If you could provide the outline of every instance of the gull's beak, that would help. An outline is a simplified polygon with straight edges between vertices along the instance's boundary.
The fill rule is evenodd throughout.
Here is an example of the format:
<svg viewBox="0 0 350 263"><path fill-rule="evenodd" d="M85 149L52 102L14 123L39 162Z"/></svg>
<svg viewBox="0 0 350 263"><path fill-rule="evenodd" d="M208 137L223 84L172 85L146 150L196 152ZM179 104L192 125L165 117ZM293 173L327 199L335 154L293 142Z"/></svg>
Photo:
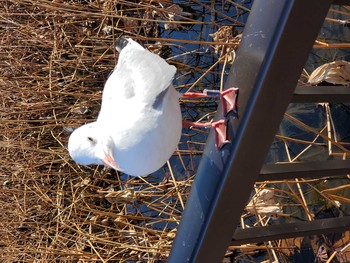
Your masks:
<svg viewBox="0 0 350 263"><path fill-rule="evenodd" d="M123 171L123 170L116 162L110 154L105 154L105 155L104 159L101 160L105 165L114 169L118 171L124 172Z"/></svg>

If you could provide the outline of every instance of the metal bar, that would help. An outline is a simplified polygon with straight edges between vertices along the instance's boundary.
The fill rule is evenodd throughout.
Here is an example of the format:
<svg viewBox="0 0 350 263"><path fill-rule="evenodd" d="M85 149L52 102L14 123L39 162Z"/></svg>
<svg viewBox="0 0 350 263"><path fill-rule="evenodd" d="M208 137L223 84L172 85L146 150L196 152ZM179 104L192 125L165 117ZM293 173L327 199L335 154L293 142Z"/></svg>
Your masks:
<svg viewBox="0 0 350 263"><path fill-rule="evenodd" d="M239 245L251 243L255 243L274 240L298 237L325 234L341 232L350 230L350 217L348 216L346 217L336 218L318 219L313 221L307 222L288 223L284 224L273 225L262 227L258 227L243 229L237 229L234 234L233 239L230 245Z"/></svg>
<svg viewBox="0 0 350 263"><path fill-rule="evenodd" d="M333 4L338 5L350 5L350 1L348 0L334 0L333 3Z"/></svg>
<svg viewBox="0 0 350 263"><path fill-rule="evenodd" d="M222 150L217 150L214 145L214 133L210 132L202 158L177 232L168 261L172 263L185 262L221 262L225 252L232 238L240 217L259 174L269 148L285 111L292 98L300 74L319 30L330 6L330 1L310 0L255 0L243 33L241 42L237 52L237 56L224 88L239 87L238 108L239 119L235 119L232 113L228 118L228 130L232 143L224 146ZM215 119L221 118L220 106Z"/></svg>
<svg viewBox="0 0 350 263"><path fill-rule="evenodd" d="M350 102L350 88L346 86L297 86L293 95L292 102L297 103L306 103L327 102Z"/></svg>
<svg viewBox="0 0 350 263"><path fill-rule="evenodd" d="M329 160L325 161L312 162L298 163L272 164L264 165L261 170L257 181L280 180L300 178L320 178L324 177L344 175L350 173L350 160Z"/></svg>

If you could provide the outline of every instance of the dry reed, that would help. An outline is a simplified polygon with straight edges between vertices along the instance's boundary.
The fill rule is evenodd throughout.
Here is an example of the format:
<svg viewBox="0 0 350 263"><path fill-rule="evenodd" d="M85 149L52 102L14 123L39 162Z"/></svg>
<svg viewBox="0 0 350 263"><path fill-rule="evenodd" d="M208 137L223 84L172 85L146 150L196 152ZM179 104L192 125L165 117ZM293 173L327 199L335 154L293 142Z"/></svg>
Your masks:
<svg viewBox="0 0 350 263"><path fill-rule="evenodd" d="M57 260L64 262L156 262L167 258L200 157L204 148L207 131L195 130L185 130L179 148L166 166L153 175L144 179L133 179L102 167L80 167L70 159L66 149L67 140L72 129L96 118L100 105L101 94L104 83L117 61L117 55L113 47L114 40L122 35L131 36L178 67L177 88L181 91L205 87L220 88L220 78L228 73L224 65L225 57L239 42L212 41L208 39L193 40L177 39L173 36L164 37L164 31L191 31L191 25L221 26L215 19L208 22L198 20L196 15L167 0L160 1L68 0L3 0L0 4L0 57L0 113L1 117L0 134L0 262L50 262ZM304 217L307 213L312 220L311 201L339 208L340 203L349 203L347 188L339 188L339 183L329 184L323 180L301 180L282 182L263 182L256 185L257 194L263 188L274 189L274 199L284 208L279 217ZM296 125L324 140L316 141L280 134L275 143L298 143L304 147L322 147L328 143L339 148L328 155L348 155L348 145L335 137L336 132L329 126L331 137L322 130L288 117ZM250 246L230 247L227 254L237 253L237 259L252 256L259 250L267 251L271 259L289 254L299 244L283 241ZM197 101L182 100L184 115L192 120L209 119L215 114L216 102L204 100ZM270 213L247 213L242 216L242 225L264 225L272 221ZM206 13L229 23L239 25L243 24L201 1L194 1L195 5L204 9ZM202 61L199 67L194 62L209 49L213 61ZM250 10L233 1L227 1L226 5L243 13ZM201 45L193 51L184 48L184 44ZM305 152L297 160L302 160ZM290 154L287 146L286 155Z"/></svg>

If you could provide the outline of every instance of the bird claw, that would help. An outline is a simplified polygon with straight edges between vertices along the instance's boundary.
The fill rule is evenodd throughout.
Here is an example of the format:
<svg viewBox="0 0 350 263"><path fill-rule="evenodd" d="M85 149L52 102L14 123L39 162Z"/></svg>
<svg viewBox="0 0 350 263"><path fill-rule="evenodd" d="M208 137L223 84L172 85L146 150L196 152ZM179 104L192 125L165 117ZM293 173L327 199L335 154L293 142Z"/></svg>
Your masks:
<svg viewBox="0 0 350 263"><path fill-rule="evenodd" d="M224 120L218 120L220 121L213 122L212 121L211 126L214 130L215 134L215 145L217 149L221 149L225 144L230 143L229 137L227 132L227 128L226 121Z"/></svg>
<svg viewBox="0 0 350 263"><path fill-rule="evenodd" d="M233 87L221 92L218 90L206 90L202 93L191 92L187 92L183 94L185 97L194 98L213 97L220 98L222 107L222 114L225 119L227 114L233 111L237 111L237 101L238 93L239 89ZM225 144L230 143L227 128L227 120L222 119L218 121L214 122L213 121L205 123L199 123L183 121L183 127L193 127L206 128L210 127L214 129L215 135L215 146L219 151Z"/></svg>
<svg viewBox="0 0 350 263"><path fill-rule="evenodd" d="M237 104L238 90L240 89L232 87L220 93L220 98L222 105L222 113L224 117L227 116L227 115L229 112L237 110Z"/></svg>

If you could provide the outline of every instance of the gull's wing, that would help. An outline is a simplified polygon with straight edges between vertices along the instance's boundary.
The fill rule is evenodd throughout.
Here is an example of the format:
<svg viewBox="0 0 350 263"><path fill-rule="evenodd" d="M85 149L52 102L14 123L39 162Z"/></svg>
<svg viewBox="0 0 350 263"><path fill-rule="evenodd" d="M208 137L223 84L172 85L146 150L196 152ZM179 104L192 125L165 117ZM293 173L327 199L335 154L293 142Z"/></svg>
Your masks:
<svg viewBox="0 0 350 263"><path fill-rule="evenodd" d="M116 67L106 82L103 93L102 104L99 118L104 115L106 110L115 112L119 111L124 114L128 114L127 112L130 107L145 107L145 105L157 106L162 104L162 98L164 98L167 90L171 85L176 71L176 67L170 65L163 59L157 55L146 50L130 38L127 45L124 41Z"/></svg>

